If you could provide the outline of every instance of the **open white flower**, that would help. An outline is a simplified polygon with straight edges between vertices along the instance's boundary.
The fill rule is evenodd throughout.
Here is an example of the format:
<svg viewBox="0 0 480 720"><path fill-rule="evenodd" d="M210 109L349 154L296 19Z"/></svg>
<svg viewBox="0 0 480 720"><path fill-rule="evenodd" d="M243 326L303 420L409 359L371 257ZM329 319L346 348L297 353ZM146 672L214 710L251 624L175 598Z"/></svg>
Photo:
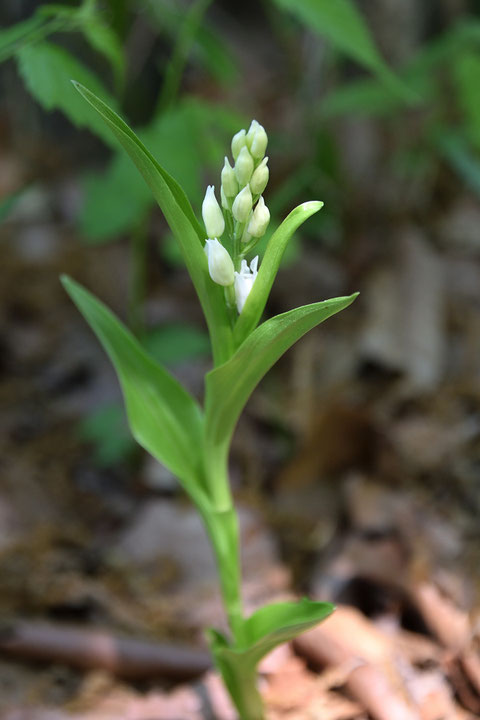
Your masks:
<svg viewBox="0 0 480 720"><path fill-rule="evenodd" d="M247 298L252 288L258 273L258 255L251 262L249 267L246 260L242 260L240 272L235 271L234 285L236 304L239 315L242 311Z"/></svg>

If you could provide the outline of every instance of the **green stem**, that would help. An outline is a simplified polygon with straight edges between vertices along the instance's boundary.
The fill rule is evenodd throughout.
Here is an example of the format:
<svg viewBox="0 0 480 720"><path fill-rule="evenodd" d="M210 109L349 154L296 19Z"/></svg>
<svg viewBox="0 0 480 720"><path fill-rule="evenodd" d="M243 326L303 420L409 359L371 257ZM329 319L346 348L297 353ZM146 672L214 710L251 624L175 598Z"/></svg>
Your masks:
<svg viewBox="0 0 480 720"><path fill-rule="evenodd" d="M238 519L233 503L228 476L228 447L209 447L207 442L206 451L206 473L208 480L209 503L200 508L204 523L213 547L220 580L221 593L232 637L231 646L239 648L246 646L245 629L241 591L241 566ZM264 720L262 701L256 685L257 674L255 665L245 665L240 654L237 662L232 662L214 652L215 661L241 720Z"/></svg>
<svg viewBox="0 0 480 720"><path fill-rule="evenodd" d="M244 667L238 672L231 672L232 678L231 682L233 686L230 693L237 709L241 720L264 720L264 711L262 699L257 687L257 671L256 666L248 669Z"/></svg>
<svg viewBox="0 0 480 720"><path fill-rule="evenodd" d="M210 508L207 512L202 513L204 522L213 547L218 571L223 602L234 643L241 643L243 639L243 610L241 594L241 581L238 520L235 509L231 506L223 510L215 510Z"/></svg>

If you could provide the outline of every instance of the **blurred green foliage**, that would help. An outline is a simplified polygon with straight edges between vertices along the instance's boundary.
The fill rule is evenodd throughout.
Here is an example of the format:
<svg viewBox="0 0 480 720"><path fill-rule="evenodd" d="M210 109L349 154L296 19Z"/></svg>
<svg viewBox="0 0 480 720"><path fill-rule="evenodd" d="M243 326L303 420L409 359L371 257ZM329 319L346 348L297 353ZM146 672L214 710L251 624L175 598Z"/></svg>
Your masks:
<svg viewBox="0 0 480 720"><path fill-rule="evenodd" d="M102 164L85 165L81 181L84 200L76 221L80 238L93 246L127 236L131 243L131 283L129 316L133 329L148 343L153 342L143 326L142 307L146 292L149 219L155 208L151 193L102 122L69 84L72 78L85 85L123 115L130 116L140 137L185 189L195 210L199 210L206 182L220 163L227 138L249 121L241 102L249 83L228 22L222 22L236 7L226 8L213 0L66 0L58 4L38 3L33 14L0 31L0 63L12 60L27 91L43 109L61 111L73 124L93 133L107 148ZM379 49L365 14L354 0L266 0L256 8L260 20L284 52L284 61L290 64L297 125L303 132L297 143L274 127L271 133L271 152L287 158L287 170L267 198L273 225L303 195L325 199L326 207L308 226L309 238L337 248L342 243L343 178L335 129L339 118L370 117L399 135L414 117L416 131L389 156L390 170L411 178L431 172L432 166L446 164L468 188L480 195L480 21L476 13L464 14L440 32L435 31L403 65L392 70ZM161 334L149 349L158 354L162 342L176 358L195 355L202 342L180 332L175 335ZM130 48L138 25L149 25L150 43L137 58ZM179 262L178 249L166 230L160 248L168 264ZM325 51L320 60L296 53L305 37ZM15 205L18 192L0 204L0 219L5 219ZM192 68L201 72L202 92L184 80ZM286 254L286 263L298 257L299 246L291 241Z"/></svg>

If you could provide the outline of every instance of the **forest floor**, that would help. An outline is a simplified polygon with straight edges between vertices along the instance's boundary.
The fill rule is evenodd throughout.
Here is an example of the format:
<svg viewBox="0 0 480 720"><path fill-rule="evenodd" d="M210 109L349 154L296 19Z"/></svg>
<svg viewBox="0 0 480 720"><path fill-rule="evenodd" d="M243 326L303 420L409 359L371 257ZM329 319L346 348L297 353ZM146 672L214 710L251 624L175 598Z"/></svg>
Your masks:
<svg viewBox="0 0 480 720"><path fill-rule="evenodd" d="M361 300L297 345L267 378L253 398L239 426L233 447L232 478L242 526L245 603L248 612L265 601L302 595L335 602L339 609L322 625L272 654L261 667L261 684L269 720L467 720L480 717L479 512L480 406L478 349L480 340L480 259L474 245L479 218L466 198L436 224L437 246L427 241L425 227L399 227L386 255L371 256L367 238L348 266L319 249L283 271L270 303L273 311L359 289ZM80 419L121 400L112 368L57 281L64 271L86 285L124 318L128 253L124 243L88 249L72 232L71 217L78 199L74 180L32 187L18 203L2 233L0 372L2 481L0 492L0 712L1 720L213 720L232 720L233 712L211 667L202 629L223 624L214 565L200 521L168 473L141 453L130 449L122 461L102 466L79 430ZM184 273L175 267L163 272L149 268L148 325L201 320ZM198 396L208 359L196 358L173 368ZM112 432L117 441L125 432L121 425Z"/></svg>

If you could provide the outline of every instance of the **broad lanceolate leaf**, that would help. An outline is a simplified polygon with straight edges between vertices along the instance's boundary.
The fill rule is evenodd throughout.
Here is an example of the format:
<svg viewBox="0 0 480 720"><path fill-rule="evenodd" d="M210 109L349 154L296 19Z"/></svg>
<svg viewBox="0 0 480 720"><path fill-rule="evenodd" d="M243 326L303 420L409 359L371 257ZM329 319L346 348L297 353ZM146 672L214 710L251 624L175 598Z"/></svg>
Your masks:
<svg viewBox="0 0 480 720"><path fill-rule="evenodd" d="M305 25L321 35L326 37L346 54L375 73L390 86L393 91L403 96L408 100L412 100L411 94L396 77L387 65L377 49L369 29L356 5L353 0L275 0L279 6L294 13Z"/></svg>
<svg viewBox="0 0 480 720"><path fill-rule="evenodd" d="M76 87L86 100L94 107L123 146L145 179L162 210L181 248L184 259L198 295L205 315L210 334L215 363L224 362L231 354L233 339L223 295L223 288L211 282L205 254L203 248L204 232L197 220L182 188L159 164L124 121L104 103L86 88L75 82Z"/></svg>
<svg viewBox="0 0 480 720"><path fill-rule="evenodd" d="M279 268L287 244L293 234L302 223L323 207L323 202L317 201L312 201L304 203L293 210L281 224L269 240L257 277L243 309L237 321L234 331L234 337L237 347L244 340L257 325L263 312L272 286Z"/></svg>
<svg viewBox="0 0 480 720"><path fill-rule="evenodd" d="M146 354L138 342L131 334L105 306L81 286L66 276L61 279L66 290L97 336L115 367L123 392L131 431L138 443L177 475L194 500L198 500L201 494L202 470L201 453L203 425L202 413L198 405L177 380Z"/></svg>
<svg viewBox="0 0 480 720"><path fill-rule="evenodd" d="M239 416L248 399L258 383L284 352L306 333L314 327L352 303L359 293L346 297L341 297L297 308L268 320L251 333L228 361L210 372L206 378L206 438L207 446L206 459L209 464L210 473L214 475L224 473L226 465L230 440Z"/></svg>
<svg viewBox="0 0 480 720"><path fill-rule="evenodd" d="M61 110L71 122L80 127L86 127L114 148L118 147L117 143L102 121L88 106L76 92L71 83L71 78L75 77L93 87L98 94L107 99L110 104L115 104L114 100L93 73L84 66L64 49L48 42L41 42L24 46L18 51L17 56L19 71L28 89L35 99L47 110Z"/></svg>

